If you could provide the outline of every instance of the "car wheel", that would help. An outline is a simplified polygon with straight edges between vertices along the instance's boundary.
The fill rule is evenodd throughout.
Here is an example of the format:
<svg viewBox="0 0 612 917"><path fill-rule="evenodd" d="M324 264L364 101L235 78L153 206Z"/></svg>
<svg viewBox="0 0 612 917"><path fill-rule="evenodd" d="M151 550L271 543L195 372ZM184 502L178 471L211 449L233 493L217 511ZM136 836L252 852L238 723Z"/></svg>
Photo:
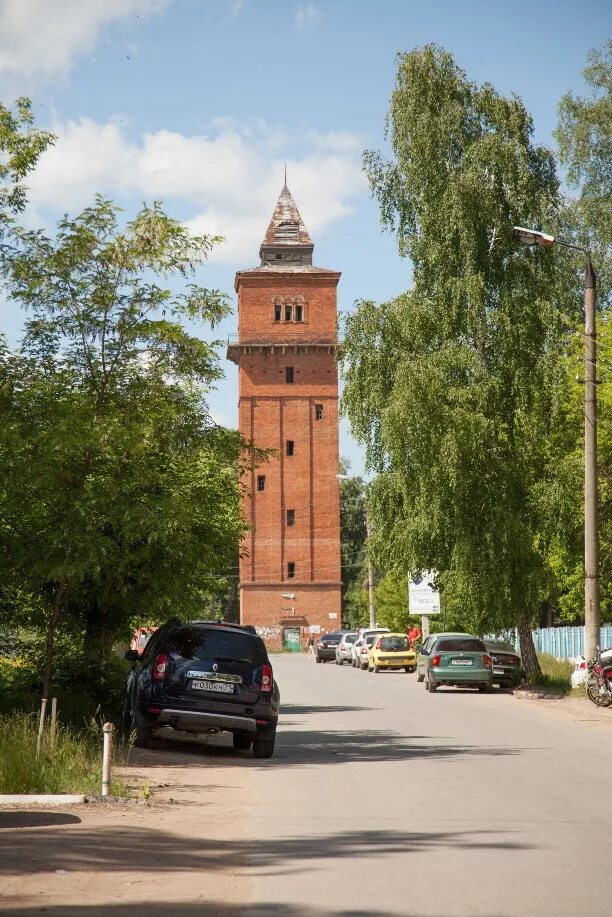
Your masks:
<svg viewBox="0 0 612 917"><path fill-rule="evenodd" d="M319 664L321 663L321 659L318 655L316 658L316 663Z"/></svg>
<svg viewBox="0 0 612 917"><path fill-rule="evenodd" d="M414 668L409 666L405 666L404 669L406 673L412 673L414 670Z"/></svg>
<svg viewBox="0 0 612 917"><path fill-rule="evenodd" d="M131 722L131 733L134 737L133 743L135 747L142 748L146 748L149 744L153 729L149 726L144 726L137 723L136 718L132 715Z"/></svg>
<svg viewBox="0 0 612 917"><path fill-rule="evenodd" d="M482 692L489 693L493 690L493 686L490 684L484 684L486 685L482 685L478 686L478 690Z"/></svg>
<svg viewBox="0 0 612 917"><path fill-rule="evenodd" d="M426 687L428 692L431 693L435 693L437 690L437 686L435 683L428 679L427 682Z"/></svg>
<svg viewBox="0 0 612 917"><path fill-rule="evenodd" d="M273 756L275 744L275 737L276 729L261 734L257 734L253 740L253 757L260 759L270 758Z"/></svg>
<svg viewBox="0 0 612 917"><path fill-rule="evenodd" d="M417 682L420 683L424 681L424 675L419 673L417 673Z"/></svg>
<svg viewBox="0 0 612 917"><path fill-rule="evenodd" d="M233 746L235 750L247 750L251 747L252 741L251 736L234 733L232 737L233 739Z"/></svg>
<svg viewBox="0 0 612 917"><path fill-rule="evenodd" d="M373 668L374 673L378 673L380 672L380 668L379 665L375 664Z"/></svg>

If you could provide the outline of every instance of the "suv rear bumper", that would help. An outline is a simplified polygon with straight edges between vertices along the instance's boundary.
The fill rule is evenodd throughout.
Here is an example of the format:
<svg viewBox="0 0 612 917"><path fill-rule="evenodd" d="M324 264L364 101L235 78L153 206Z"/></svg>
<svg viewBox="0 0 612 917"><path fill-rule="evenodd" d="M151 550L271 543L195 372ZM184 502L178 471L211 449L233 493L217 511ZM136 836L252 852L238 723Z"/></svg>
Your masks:
<svg viewBox="0 0 612 917"><path fill-rule="evenodd" d="M181 710L177 709L165 708L155 719L156 726L169 725L181 730L204 731L211 728L222 729L232 731L257 732L257 724L255 718L223 714Z"/></svg>

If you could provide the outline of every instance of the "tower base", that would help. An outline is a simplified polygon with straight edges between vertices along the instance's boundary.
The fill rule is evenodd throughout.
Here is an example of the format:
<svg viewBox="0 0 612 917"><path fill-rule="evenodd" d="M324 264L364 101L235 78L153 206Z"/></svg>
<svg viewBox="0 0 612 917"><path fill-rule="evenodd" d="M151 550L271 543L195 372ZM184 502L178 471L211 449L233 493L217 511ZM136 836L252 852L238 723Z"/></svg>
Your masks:
<svg viewBox="0 0 612 917"><path fill-rule="evenodd" d="M262 584L248 583L240 585L240 623L254 626L270 652L290 651L297 652L304 649L309 633L316 635L341 628L341 583L290 583L286 581L282 583L270 583Z"/></svg>

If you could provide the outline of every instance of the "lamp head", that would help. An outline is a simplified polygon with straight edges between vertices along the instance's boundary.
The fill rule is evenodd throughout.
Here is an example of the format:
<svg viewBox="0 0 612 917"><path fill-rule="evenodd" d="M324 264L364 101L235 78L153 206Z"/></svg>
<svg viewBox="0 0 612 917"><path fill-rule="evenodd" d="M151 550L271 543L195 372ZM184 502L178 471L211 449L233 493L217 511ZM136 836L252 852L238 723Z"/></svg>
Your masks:
<svg viewBox="0 0 612 917"><path fill-rule="evenodd" d="M529 246L538 245L542 247L549 247L553 245L556 239L553 236L531 229L515 226L513 229L513 234L516 239L523 244Z"/></svg>

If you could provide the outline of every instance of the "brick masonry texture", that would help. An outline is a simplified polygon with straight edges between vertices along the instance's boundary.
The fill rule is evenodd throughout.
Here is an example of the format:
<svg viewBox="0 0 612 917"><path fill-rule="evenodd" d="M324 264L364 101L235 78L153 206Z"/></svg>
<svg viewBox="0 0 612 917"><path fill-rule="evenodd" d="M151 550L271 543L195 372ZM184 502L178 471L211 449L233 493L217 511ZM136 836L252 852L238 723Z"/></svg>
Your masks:
<svg viewBox="0 0 612 917"><path fill-rule="evenodd" d="M341 626L340 521L339 510L338 377L333 348L307 347L308 342L336 339L336 288L340 274L328 270L297 276L290 271L281 269L263 274L243 271L237 275L239 342L289 342L285 348L253 347L239 356L239 425L242 435L259 446L276 450L269 460L249 474L243 510L252 527L245 540L246 555L240 562L241 622L258 627L270 649L281 649L285 629L299 627L303 645L309 628L314 625L327 632ZM304 303L304 322L274 322L274 302L296 299ZM257 490L257 476L265 475L265 490ZM294 383L286 382L287 366L293 367ZM294 455L287 456L287 439L294 441ZM293 509L295 524L287 527L287 513ZM287 576L289 563L296 565L294 578ZM322 418L317 420L317 409L322 409ZM282 592L295 598L282 598Z"/></svg>

